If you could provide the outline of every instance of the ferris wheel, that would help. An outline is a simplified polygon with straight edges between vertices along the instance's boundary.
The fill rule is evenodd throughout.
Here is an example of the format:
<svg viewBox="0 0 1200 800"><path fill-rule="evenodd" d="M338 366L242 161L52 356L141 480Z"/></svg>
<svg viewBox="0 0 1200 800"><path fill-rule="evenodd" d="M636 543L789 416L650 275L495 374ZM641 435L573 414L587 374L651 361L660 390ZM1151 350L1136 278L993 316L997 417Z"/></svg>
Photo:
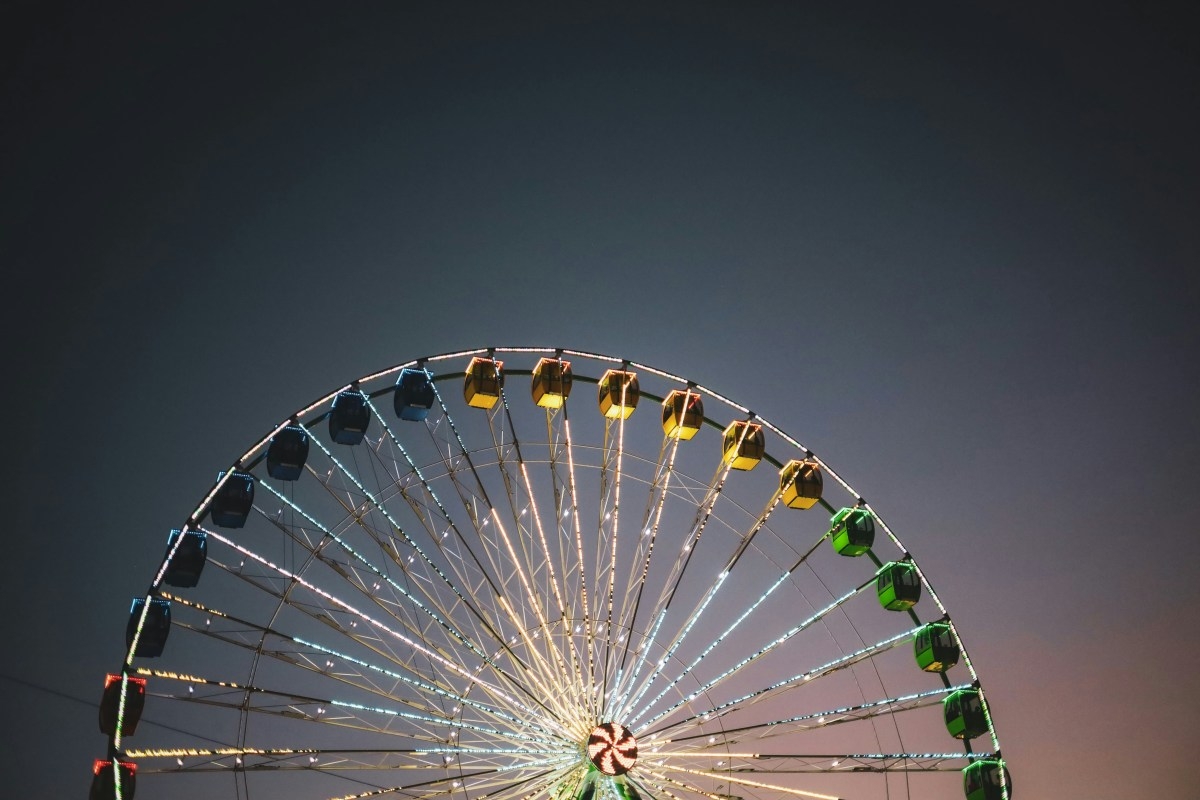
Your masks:
<svg viewBox="0 0 1200 800"><path fill-rule="evenodd" d="M751 409L676 375L628 360L570 350L516 347L464 351L420 359L360 378L292 414L239 457L169 536L160 568L128 612L125 661L105 682L99 715L109 752L93 766L92 800L147 798L447 798L451 800L765 800L777 798L1008 798L1012 790L984 691L956 626L916 561L872 507L817 455Z"/></svg>

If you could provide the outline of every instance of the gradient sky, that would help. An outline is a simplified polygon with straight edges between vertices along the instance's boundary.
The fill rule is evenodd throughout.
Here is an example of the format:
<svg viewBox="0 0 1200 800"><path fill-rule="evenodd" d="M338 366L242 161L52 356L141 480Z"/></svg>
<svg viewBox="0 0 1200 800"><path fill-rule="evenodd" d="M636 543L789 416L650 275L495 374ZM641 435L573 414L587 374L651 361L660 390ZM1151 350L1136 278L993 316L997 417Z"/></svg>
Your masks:
<svg viewBox="0 0 1200 800"><path fill-rule="evenodd" d="M9 702L0 781L23 797L82 797L103 742L91 707L16 683L26 680L77 698L98 699L103 675L120 664L128 598L146 589L168 529L179 524L220 470L293 409L363 373L418 356L478 345L535 344L608 352L673 370L743 402L794 434L844 474L904 537L960 626L986 687L1020 798L1194 797L1200 702L1195 465L1199 462L1200 56L1184 15L1167 5L1002 3L848 4L609 4L592 12L536 3L453 5L433 12L396 4L208 3L121 5L14 1L0 15L0 231L5 385L3 682Z"/></svg>

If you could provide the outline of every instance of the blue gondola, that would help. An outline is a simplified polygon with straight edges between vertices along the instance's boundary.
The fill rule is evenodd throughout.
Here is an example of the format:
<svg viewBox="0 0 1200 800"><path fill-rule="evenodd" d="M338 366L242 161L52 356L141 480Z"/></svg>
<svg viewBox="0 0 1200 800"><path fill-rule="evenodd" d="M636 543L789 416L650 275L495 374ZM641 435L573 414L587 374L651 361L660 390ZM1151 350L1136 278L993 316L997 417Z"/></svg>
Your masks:
<svg viewBox="0 0 1200 800"><path fill-rule="evenodd" d="M410 421L424 421L437 398L431 376L426 370L406 368L402 370L396 382L394 394L394 411L400 419Z"/></svg>
<svg viewBox="0 0 1200 800"><path fill-rule="evenodd" d="M301 477L309 452L309 436L307 430L297 425L289 425L278 432L271 440L267 454L267 471L269 476L277 480L294 481Z"/></svg>
<svg viewBox="0 0 1200 800"><path fill-rule="evenodd" d="M160 656L164 649L171 625L170 602L161 598L152 598L135 652L135 656L152 658ZM146 603L145 598L135 598L132 603L126 634L126 648L131 647Z"/></svg>
<svg viewBox="0 0 1200 800"><path fill-rule="evenodd" d="M187 531L183 536L183 540L175 547L176 543L180 536L180 530L176 529L169 534L167 554L176 549L164 576L164 581L171 586L185 588L197 586L201 573L206 562L207 550L207 534L202 531Z"/></svg>
<svg viewBox="0 0 1200 800"><path fill-rule="evenodd" d="M254 480L249 474L234 471L223 484L214 497L210 507L210 516L214 525L227 528L243 528L253 504L254 494Z"/></svg>
<svg viewBox="0 0 1200 800"><path fill-rule="evenodd" d="M346 445L357 445L362 441L369 427L371 415L366 396L360 391L352 389L340 392L335 398L329 414L329 436L335 443Z"/></svg>
<svg viewBox="0 0 1200 800"><path fill-rule="evenodd" d="M135 763L118 761L118 767L120 774L121 793L118 795L112 760L95 760L93 768L93 777L89 794L89 800L115 800L118 796L125 800L133 800L136 786L136 775L137 767Z"/></svg>

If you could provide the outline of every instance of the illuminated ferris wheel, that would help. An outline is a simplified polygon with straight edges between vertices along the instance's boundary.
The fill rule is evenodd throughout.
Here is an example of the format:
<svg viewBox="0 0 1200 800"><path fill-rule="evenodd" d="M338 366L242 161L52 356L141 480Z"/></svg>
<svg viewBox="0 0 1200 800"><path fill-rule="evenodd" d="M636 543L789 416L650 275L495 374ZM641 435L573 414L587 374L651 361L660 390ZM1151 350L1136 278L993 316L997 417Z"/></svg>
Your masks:
<svg viewBox="0 0 1200 800"><path fill-rule="evenodd" d="M294 798L443 797L456 800L765 800L777 798L1005 798L1012 793L984 692L954 623L911 554L870 506L817 456L770 422L716 392L650 366L596 354L542 348L490 348L429 357L366 376L295 412L235 461L168 539L167 551L146 595L134 599L128 619L126 661L106 680L99 719L110 750L94 767L92 798Z"/></svg>

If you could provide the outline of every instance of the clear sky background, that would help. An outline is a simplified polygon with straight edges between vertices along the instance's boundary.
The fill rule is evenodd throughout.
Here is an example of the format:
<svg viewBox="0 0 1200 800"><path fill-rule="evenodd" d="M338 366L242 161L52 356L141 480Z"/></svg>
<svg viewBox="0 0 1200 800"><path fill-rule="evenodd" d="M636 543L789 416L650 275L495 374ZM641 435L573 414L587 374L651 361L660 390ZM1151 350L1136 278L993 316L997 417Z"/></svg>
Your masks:
<svg viewBox="0 0 1200 800"><path fill-rule="evenodd" d="M534 344L596 350L659 365L742 401L797 436L846 476L905 538L960 626L987 689L1020 798L1194 798L1200 700L1196 499L1200 228L1200 59L1194 25L1169 5L1000 3L781 3L479 4L417 10L407 4L203 3L121 5L14 1L0 16L0 241L5 439L0 683L7 699L0 781L22 797L82 797L104 744L92 709L69 698L98 699L103 673L120 665L128 599L146 588L170 527L180 524L220 469L293 409L363 373L414 357L477 345Z"/></svg>

